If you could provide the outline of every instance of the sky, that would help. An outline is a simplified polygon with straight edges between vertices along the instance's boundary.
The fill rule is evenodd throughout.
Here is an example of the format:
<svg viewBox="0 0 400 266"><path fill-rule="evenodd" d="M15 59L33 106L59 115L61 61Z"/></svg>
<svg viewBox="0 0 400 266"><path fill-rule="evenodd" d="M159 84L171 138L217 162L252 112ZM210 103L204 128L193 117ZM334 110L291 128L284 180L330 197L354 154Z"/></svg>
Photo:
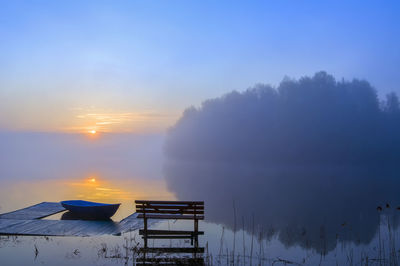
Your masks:
<svg viewBox="0 0 400 266"><path fill-rule="evenodd" d="M80 133L94 130L100 132L163 132L173 124L187 107L234 90L243 90L258 83L265 83L277 86L284 76L296 78L323 70L339 79L365 78L377 89L381 97L392 90L400 93L400 21L398 17L400 5L397 1L44 1L0 1L0 130L13 131Z"/></svg>

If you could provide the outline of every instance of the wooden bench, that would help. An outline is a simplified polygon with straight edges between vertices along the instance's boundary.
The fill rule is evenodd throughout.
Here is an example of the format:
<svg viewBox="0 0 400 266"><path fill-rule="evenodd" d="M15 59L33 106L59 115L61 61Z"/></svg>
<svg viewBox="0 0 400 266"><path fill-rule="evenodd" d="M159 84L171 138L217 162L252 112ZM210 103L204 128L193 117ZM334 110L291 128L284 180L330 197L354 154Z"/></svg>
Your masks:
<svg viewBox="0 0 400 266"><path fill-rule="evenodd" d="M198 248L198 236L205 233L198 230L198 220L204 220L204 201L156 201L136 200L136 212L139 213L138 218L144 219L144 229L139 231L139 234L144 238L144 249L148 248L147 241L149 239L172 239L187 238L191 239L191 244ZM181 219L186 220L194 220L194 231L160 230L149 230L147 224L147 219L172 219L177 220Z"/></svg>

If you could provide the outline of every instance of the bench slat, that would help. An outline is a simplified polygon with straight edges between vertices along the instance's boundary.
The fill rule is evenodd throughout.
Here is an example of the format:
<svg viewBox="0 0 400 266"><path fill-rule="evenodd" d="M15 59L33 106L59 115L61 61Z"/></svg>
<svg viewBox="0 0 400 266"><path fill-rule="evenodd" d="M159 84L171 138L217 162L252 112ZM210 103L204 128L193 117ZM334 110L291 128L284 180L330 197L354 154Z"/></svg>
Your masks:
<svg viewBox="0 0 400 266"><path fill-rule="evenodd" d="M193 262L194 263L204 263L204 259L202 258L170 258L164 257L166 258L138 258L137 257L136 262L153 262L157 263L164 262L168 262L185 263L189 263L191 266ZM179 263L178 265L180 265Z"/></svg>
<svg viewBox="0 0 400 266"><path fill-rule="evenodd" d="M186 235L179 235L173 236L175 235L151 235L146 237L148 239L192 239L193 237L194 236ZM143 236L142 238L144 238Z"/></svg>
<svg viewBox="0 0 400 266"><path fill-rule="evenodd" d="M197 233L193 231L183 231L165 230L147 230L147 235L202 235L205 233L201 231L199 231ZM139 234L142 235L144 234L144 230L140 229L142 230L139 230Z"/></svg>
<svg viewBox="0 0 400 266"><path fill-rule="evenodd" d="M168 204L181 205L185 204L198 205L204 205L204 201L153 201L139 200L135 200L135 203L138 204Z"/></svg>
<svg viewBox="0 0 400 266"><path fill-rule="evenodd" d="M189 220L204 220L204 216L202 215L197 216L191 215L163 215L151 214L147 215L146 213L145 217L149 219L171 219L176 220L180 219ZM138 218L144 218L144 215L139 213Z"/></svg>
<svg viewBox="0 0 400 266"><path fill-rule="evenodd" d="M196 209L197 210L204 210L204 206L200 206L196 205L197 206L181 205L174 206L170 205L156 205L153 204L149 205L136 205L136 209L179 209L192 210Z"/></svg>
<svg viewBox="0 0 400 266"><path fill-rule="evenodd" d="M194 214L198 215L199 214L204 214L204 211L185 211L167 210L139 210L141 209L135 211L138 213L155 214L159 213L160 214Z"/></svg>
<svg viewBox="0 0 400 266"><path fill-rule="evenodd" d="M187 248L165 247L150 247L146 248L141 248L140 247L139 252L154 253L204 253L204 247L194 248Z"/></svg>

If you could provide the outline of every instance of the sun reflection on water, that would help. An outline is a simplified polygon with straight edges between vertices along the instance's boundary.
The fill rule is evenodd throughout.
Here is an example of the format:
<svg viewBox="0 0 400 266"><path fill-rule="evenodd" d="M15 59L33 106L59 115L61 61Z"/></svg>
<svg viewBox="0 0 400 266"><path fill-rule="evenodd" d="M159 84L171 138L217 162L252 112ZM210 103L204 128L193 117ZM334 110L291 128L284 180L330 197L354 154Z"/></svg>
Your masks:
<svg viewBox="0 0 400 266"><path fill-rule="evenodd" d="M134 195L133 191L125 190L121 188L126 186L122 185L119 185L117 180L117 182L111 182L105 179L97 177L89 176L91 177L66 182L66 185L70 187L70 190L74 192L77 198L84 200L94 201L98 201L112 203L116 203L122 200L134 200L133 195Z"/></svg>
<svg viewBox="0 0 400 266"><path fill-rule="evenodd" d="M83 200L107 203L121 203L119 210L113 218L115 220L119 220L129 215L135 211L134 205L134 201L138 199L148 199L171 200L175 199L174 195L168 191L164 180L160 179L130 178L132 179L118 178L106 178L98 174L91 174L81 178L61 179L56 179L20 181L7 181L1 184L0 189L0 213L2 213L25 207L45 201L58 202L64 200Z"/></svg>

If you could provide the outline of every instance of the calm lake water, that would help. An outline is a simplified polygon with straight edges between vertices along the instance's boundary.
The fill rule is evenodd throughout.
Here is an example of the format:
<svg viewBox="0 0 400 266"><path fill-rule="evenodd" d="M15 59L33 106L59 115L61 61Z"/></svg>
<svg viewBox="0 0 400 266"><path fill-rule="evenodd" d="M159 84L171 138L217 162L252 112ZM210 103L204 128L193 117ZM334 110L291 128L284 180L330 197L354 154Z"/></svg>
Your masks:
<svg viewBox="0 0 400 266"><path fill-rule="evenodd" d="M241 180L235 180L236 184L220 184L214 179L215 188L207 184L208 189L204 199L206 203L206 221L200 224L200 229L205 231L205 236L200 238L200 244L207 247L210 258L215 265L228 264L249 265L251 260L254 265L278 265L288 261L302 265L341 265L345 264L352 265L378 264L378 259L387 264L398 258L398 225L396 205L386 207L384 199L374 202L378 187L374 187L375 193L360 185L353 187L348 183L348 196L338 191L337 184L310 188L309 194L303 194L305 188L299 185L295 188L299 193L285 189L273 192L266 188L262 189L260 182L246 176ZM180 197L178 193L190 193L185 190L172 193L167 187L169 181L153 179L109 179L99 176L87 176L80 179L68 180L2 181L0 197L2 213L43 201L58 201L74 198L106 202L122 202L121 208L112 219L117 221L134 212L134 199L152 199L173 200ZM133 264L133 253L128 249L142 243L136 231L118 236L84 237L22 237L4 236L0 238L0 255L3 265L112 265ZM192 225L180 222L167 221L154 226L154 228L190 229ZM195 199L206 185L198 182L196 186L189 189ZM172 245L185 246L184 241L173 240ZM171 245L170 241L157 241L162 245ZM59 213L49 219L59 219ZM376 210L377 206L382 206L382 211ZM390 200L390 188L386 192ZM250 185L252 193L247 191ZM333 195L342 195L342 199ZM242 193L235 198L235 193ZM357 197L350 197L352 193Z"/></svg>
<svg viewBox="0 0 400 266"><path fill-rule="evenodd" d="M2 163L0 183L0 212L3 213L44 201L58 201L70 199L78 199L123 204L112 220L118 221L134 212L134 199L182 200L204 200L206 221L200 223L200 229L206 233L200 239L200 245L206 247L206 260L215 265L282 265L286 264L303 265L397 265L399 257L399 215L400 211L399 178L400 170L395 166L358 165L352 166L250 165L238 162L224 163L211 163L158 160L157 153L149 152L150 148L143 140L140 145L129 147L124 150L135 150L134 154L121 153L107 154L107 158L90 159L84 163L60 163L60 158L52 158L51 163L61 166L43 170L49 157L20 169L29 158L13 165ZM131 249L143 243L135 231L118 236L84 237L62 237L0 236L0 256L2 265L133 265L134 254ZM191 229L193 225L185 222L165 221L154 225L154 228ZM156 245L189 246L183 240L149 242ZM79 152L91 154L88 150L95 150L95 154L104 154L101 149L108 146L104 144ZM131 166L125 156L138 159ZM60 219L60 213L47 219ZM147 139L147 143L154 143L154 139ZM54 169L64 169L58 174ZM21 153L14 152L16 159Z"/></svg>

